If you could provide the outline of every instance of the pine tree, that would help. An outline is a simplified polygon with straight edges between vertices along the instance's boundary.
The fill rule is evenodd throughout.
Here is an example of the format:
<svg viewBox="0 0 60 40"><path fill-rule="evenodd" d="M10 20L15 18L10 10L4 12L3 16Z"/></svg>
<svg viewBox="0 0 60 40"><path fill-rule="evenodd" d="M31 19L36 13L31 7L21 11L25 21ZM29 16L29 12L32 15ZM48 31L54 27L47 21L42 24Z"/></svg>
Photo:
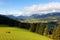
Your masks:
<svg viewBox="0 0 60 40"><path fill-rule="evenodd" d="M36 30L36 25L35 27L36 23L31 23L30 26L30 30L29 28L30 31L35 32Z"/></svg>
<svg viewBox="0 0 60 40"><path fill-rule="evenodd" d="M60 40L60 24L56 27L55 28L53 34L53 39L56 40Z"/></svg>
<svg viewBox="0 0 60 40"><path fill-rule="evenodd" d="M48 25L46 25L46 28L44 30L44 36L48 36L49 34L49 30L50 32Z"/></svg>
<svg viewBox="0 0 60 40"><path fill-rule="evenodd" d="M32 31L33 29L33 23L30 23L30 29L28 30Z"/></svg>
<svg viewBox="0 0 60 40"><path fill-rule="evenodd" d="M36 33L39 33L40 23L38 23L36 27Z"/></svg>
<svg viewBox="0 0 60 40"><path fill-rule="evenodd" d="M45 26L44 25L42 22L38 28L38 33L42 35L43 35Z"/></svg>

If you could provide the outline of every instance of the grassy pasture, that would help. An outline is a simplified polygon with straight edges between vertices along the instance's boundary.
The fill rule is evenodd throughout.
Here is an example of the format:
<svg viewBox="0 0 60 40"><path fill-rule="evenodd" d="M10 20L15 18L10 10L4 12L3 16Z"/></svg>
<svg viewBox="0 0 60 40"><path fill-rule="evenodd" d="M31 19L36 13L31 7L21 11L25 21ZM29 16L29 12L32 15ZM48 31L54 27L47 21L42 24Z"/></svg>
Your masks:
<svg viewBox="0 0 60 40"><path fill-rule="evenodd" d="M5 25L0 25L0 40L52 40L44 36L34 33L30 32L27 30L19 28L9 27ZM4 26L5 26L5 27L4 28Z"/></svg>

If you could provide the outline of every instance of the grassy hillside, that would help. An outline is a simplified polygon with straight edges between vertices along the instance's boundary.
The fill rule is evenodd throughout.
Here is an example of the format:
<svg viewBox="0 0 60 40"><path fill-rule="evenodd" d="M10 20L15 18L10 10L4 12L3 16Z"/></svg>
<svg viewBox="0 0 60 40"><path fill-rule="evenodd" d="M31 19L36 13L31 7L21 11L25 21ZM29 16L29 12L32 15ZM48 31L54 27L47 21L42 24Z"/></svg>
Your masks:
<svg viewBox="0 0 60 40"><path fill-rule="evenodd" d="M4 24L2 28L2 25L0 25L0 40L52 40L44 36L42 36L38 34L30 32L28 30L17 28L10 27L6 27L6 24L4 28Z"/></svg>

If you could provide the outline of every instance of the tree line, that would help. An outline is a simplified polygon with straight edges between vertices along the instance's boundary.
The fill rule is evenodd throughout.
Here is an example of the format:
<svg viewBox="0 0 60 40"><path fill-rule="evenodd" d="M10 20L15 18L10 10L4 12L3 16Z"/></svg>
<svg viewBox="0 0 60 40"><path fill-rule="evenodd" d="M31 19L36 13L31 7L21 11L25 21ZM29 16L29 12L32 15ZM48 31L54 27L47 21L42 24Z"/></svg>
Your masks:
<svg viewBox="0 0 60 40"><path fill-rule="evenodd" d="M23 23L17 20L13 19L3 16L0 15L0 24L4 24L8 25L12 27L16 27L15 26L19 28L22 28L27 29L32 32L33 32L46 36L54 39L55 40L60 40L60 24L57 23L59 22L54 22L42 23Z"/></svg>

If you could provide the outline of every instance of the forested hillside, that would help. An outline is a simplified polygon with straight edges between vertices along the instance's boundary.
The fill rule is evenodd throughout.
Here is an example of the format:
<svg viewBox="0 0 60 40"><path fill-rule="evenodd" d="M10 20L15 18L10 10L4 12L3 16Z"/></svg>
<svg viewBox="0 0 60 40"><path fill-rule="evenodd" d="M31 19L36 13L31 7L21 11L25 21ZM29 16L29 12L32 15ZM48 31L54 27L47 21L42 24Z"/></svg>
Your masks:
<svg viewBox="0 0 60 40"><path fill-rule="evenodd" d="M32 32L42 35L46 36L47 37L51 38L55 40L59 40L60 38L60 33L59 35L60 31L59 32L60 28L59 30L60 26L60 23L59 25L58 21L45 22L34 22L36 21L32 22L34 21L28 22L20 21L13 19L7 17L3 15L0 15L0 25L4 24L5 25L9 25L10 27L14 27L15 26L19 28L22 28L27 29Z"/></svg>

